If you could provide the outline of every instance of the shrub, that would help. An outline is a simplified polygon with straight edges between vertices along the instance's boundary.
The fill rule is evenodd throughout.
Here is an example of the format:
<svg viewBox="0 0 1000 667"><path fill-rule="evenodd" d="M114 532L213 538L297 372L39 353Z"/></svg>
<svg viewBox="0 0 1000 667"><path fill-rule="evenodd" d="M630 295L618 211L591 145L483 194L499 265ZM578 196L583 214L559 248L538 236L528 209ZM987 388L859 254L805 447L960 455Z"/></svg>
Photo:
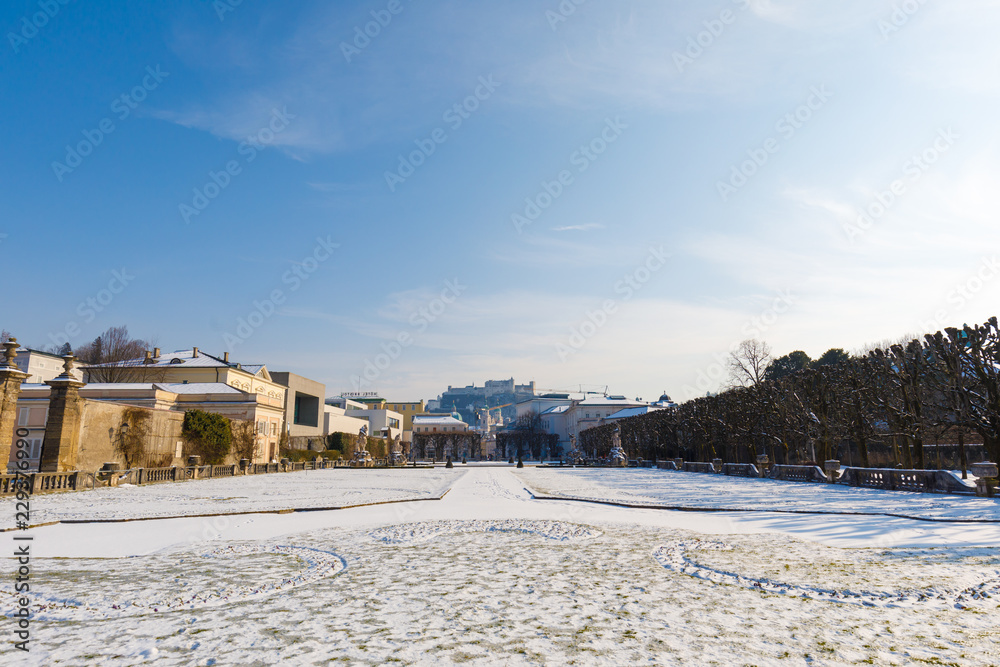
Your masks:
<svg viewBox="0 0 1000 667"><path fill-rule="evenodd" d="M190 445L191 454L200 456L204 465L217 465L223 463L230 451L232 439L232 433L229 419L224 416L199 410L185 411L183 426L183 434Z"/></svg>

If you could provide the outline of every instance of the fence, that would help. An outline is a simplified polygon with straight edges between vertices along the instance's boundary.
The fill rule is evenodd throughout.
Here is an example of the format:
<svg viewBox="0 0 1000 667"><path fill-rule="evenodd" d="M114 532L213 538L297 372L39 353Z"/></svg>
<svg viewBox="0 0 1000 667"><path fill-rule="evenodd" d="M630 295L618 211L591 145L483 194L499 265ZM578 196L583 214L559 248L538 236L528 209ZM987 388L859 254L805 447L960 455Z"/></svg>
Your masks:
<svg viewBox="0 0 1000 667"><path fill-rule="evenodd" d="M722 474L729 476L734 476L756 478L761 477L758 468L753 464L729 463L725 463L722 467Z"/></svg>
<svg viewBox="0 0 1000 667"><path fill-rule="evenodd" d="M225 478L247 475L270 474L284 472L305 471L348 467L346 461L323 461L270 463L266 464L243 464L160 467L156 468L136 468L128 470L102 470L95 473L76 471L56 473L29 473L20 475L8 474L0 475L0 496L12 496L20 489L32 494L82 490L126 484L141 485L202 479Z"/></svg>

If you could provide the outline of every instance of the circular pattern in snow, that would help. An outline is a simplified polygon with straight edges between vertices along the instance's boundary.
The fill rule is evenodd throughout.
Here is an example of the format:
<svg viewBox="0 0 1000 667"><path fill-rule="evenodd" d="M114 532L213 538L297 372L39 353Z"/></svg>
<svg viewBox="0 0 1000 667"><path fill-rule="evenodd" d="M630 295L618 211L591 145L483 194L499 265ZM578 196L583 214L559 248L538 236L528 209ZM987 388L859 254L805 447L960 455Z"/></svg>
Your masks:
<svg viewBox="0 0 1000 667"><path fill-rule="evenodd" d="M856 591L848 589L835 590L789 584L765 578L754 578L698 564L685 555L689 547L704 550L732 550L733 546L722 543L691 540L658 547L653 553L654 560L669 570L718 584L726 584L773 594L876 607L901 607L922 604L932 604L952 606L959 609L969 607L971 603L988 600L1000 596L1000 576L987 579L980 583L957 592L936 590L885 592Z"/></svg>
<svg viewBox="0 0 1000 667"><path fill-rule="evenodd" d="M500 520L444 521L416 523L388 526L371 531L368 535L377 541L388 544L416 544L429 541L446 534L459 533L519 533L535 535L558 541L573 541L590 539L602 535L600 531L587 526L556 521L537 521L508 519Z"/></svg>
<svg viewBox="0 0 1000 667"><path fill-rule="evenodd" d="M120 568L120 576L139 579L151 586L132 594L123 594L119 591L108 591L98 603L93 601L97 595L87 595L92 600L88 604L75 599L35 594L31 596L33 616L38 619L75 621L217 607L263 597L337 575L346 568L346 560L334 553L305 547L259 544L241 544L221 547L204 554L175 559L172 564L176 570L175 587L166 591L158 584L165 584L172 577L160 577L156 564L147 557L138 557L101 563L101 568L106 574ZM291 556L295 564L305 567L278 579L267 580L252 573L248 574L249 564L242 560L249 556ZM211 587L212 577L206 582L185 582L195 575L212 575L211 568L221 568L229 575L242 573L254 583L246 585ZM277 569L275 563L267 560L266 571ZM129 566L140 571L129 573ZM98 595L101 591L88 591Z"/></svg>

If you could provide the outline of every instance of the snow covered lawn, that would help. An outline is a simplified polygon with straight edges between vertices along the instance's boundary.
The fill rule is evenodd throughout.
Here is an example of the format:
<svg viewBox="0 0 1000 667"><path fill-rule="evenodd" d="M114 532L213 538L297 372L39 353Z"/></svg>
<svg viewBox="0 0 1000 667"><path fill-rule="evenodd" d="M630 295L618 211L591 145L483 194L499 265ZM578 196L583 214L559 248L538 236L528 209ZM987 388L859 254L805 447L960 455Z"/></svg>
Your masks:
<svg viewBox="0 0 1000 667"><path fill-rule="evenodd" d="M969 496L900 492L835 485L751 479L719 475L650 469L550 468L525 468L516 472L528 487L543 494L670 507L744 510L886 514L929 519L989 520L1000 522L1000 501Z"/></svg>
<svg viewBox="0 0 1000 667"><path fill-rule="evenodd" d="M324 664L617 665L634 664L681 665L1000 664L1000 528L995 524L927 523L897 517L677 512L529 498L521 480L540 483L559 471L473 468L444 472L433 480L455 483L443 500L319 512L173 519L135 523L59 525L33 529L35 549L46 558L34 560L32 651L19 662L35 665L301 665ZM637 471L586 471L590 477L566 476L575 490L601 497ZM14 603L9 594L0 597L8 611Z"/></svg>
<svg viewBox="0 0 1000 667"><path fill-rule="evenodd" d="M87 491L36 495L31 500L31 521L32 525L61 520L105 520L320 508L333 508L378 502L435 498L445 491L462 472L443 469L348 469L340 468L135 486L128 485ZM0 528L12 528L14 524L14 497L0 499Z"/></svg>

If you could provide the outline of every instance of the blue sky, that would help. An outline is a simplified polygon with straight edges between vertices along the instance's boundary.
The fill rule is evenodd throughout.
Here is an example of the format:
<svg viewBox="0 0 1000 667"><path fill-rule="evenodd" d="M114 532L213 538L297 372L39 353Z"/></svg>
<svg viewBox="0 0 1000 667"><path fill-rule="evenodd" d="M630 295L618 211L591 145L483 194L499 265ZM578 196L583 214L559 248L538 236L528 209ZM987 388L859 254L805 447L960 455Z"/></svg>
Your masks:
<svg viewBox="0 0 1000 667"><path fill-rule="evenodd" d="M449 386L512 377L554 389L609 385L612 392L653 399L663 390L680 399L718 386L721 358L738 341L756 334L781 354L800 348L812 355L994 316L998 298L998 94L1000 2L822 1L416 3L227 2L91 3L4 2L0 81L5 116L0 181L0 246L5 278L0 325L36 347L67 338L76 346L116 324L169 350L193 346L326 381L329 391L369 389L398 400L432 398Z"/></svg>

